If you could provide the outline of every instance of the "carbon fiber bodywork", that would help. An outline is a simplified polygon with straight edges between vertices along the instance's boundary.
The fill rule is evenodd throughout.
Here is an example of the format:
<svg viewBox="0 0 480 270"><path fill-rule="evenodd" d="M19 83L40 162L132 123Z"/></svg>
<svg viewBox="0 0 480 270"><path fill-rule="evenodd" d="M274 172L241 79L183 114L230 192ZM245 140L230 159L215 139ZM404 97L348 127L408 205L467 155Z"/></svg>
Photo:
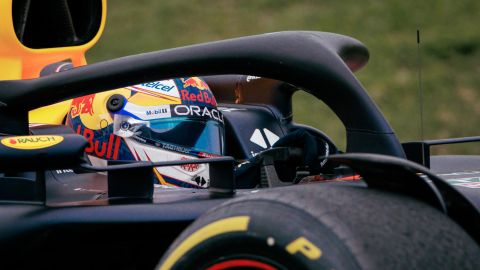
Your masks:
<svg viewBox="0 0 480 270"><path fill-rule="evenodd" d="M459 224L475 240L480 243L478 228L480 224L480 189L472 189L477 185L464 183L478 180L478 157L454 157L432 158L432 171L407 159L401 144L380 111L351 72L366 64L369 54L364 45L352 38L336 34L319 32L280 32L209 43L121 58L74 69L37 79L0 81L0 131L9 139L14 135L53 134L79 140L71 146L57 148L47 156L45 151L32 152L28 160L44 159L43 166L22 166L22 156L13 154L6 148L0 150L0 160L10 162L0 181L1 196L0 211L0 246L2 254L10 259L2 262L9 266L56 268L57 255L64 258L57 262L71 262L83 249L91 249L87 259L83 258L79 267L100 268L108 262L137 262L139 268L152 267L172 242L188 225L214 207L231 199L263 192L263 189L234 190L233 161L248 159L271 147L266 130L280 138L300 126L292 121L292 94L299 89L305 90L328 105L344 124L347 135L347 153L329 157L341 170L345 165L362 176L363 180L348 183L361 189L370 188L405 194L432 206ZM210 188L205 190L167 188L154 185L149 177L153 166L178 166L192 161L176 161L164 164L144 163L116 164L100 168L87 164L77 150L85 147L85 142L73 134L65 135L65 130L54 128L45 133L28 127L28 111L37 107L80 96L144 82L191 75L203 75L220 103L225 117L227 132L227 155L234 158L205 159L211 166L215 176ZM333 142L320 131L307 127L313 133L335 146ZM256 129L265 142L251 143ZM30 261L18 261L21 256L34 258ZM147 248L155 240L156 250ZM119 260L123 256L132 256L131 260ZM317 185L337 185L339 181ZM96 171L109 171L108 177ZM95 264L98 259L104 263Z"/></svg>

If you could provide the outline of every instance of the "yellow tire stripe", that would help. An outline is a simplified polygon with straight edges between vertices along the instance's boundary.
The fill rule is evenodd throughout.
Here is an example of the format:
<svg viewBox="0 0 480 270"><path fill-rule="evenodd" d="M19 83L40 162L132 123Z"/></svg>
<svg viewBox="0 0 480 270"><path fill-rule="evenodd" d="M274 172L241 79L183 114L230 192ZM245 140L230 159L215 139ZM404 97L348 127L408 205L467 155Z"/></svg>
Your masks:
<svg viewBox="0 0 480 270"><path fill-rule="evenodd" d="M250 220L250 216L238 216L223 219L216 221L205 226L195 232L186 238L167 258L161 266L156 269L163 270L168 270L183 256L192 248L198 244L210 238L221 234L233 232L246 231Z"/></svg>

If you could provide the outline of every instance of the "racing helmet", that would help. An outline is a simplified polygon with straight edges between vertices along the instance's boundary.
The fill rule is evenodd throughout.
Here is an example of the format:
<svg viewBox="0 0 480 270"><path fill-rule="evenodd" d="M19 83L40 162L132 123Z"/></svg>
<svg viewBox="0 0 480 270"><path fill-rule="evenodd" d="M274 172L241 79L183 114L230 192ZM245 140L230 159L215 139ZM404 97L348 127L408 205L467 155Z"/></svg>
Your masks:
<svg viewBox="0 0 480 270"><path fill-rule="evenodd" d="M218 110L216 100L206 83L198 77L190 77L150 82L76 98L72 100L70 109L65 122L78 134L84 135L88 142L86 151L93 164L104 165L107 160L138 161L149 161L154 162L197 159L207 157L214 157L223 155L224 145L224 121L222 113ZM206 188L209 184L209 175L208 164L188 164L186 165L154 168L156 183L161 185L194 188Z"/></svg>

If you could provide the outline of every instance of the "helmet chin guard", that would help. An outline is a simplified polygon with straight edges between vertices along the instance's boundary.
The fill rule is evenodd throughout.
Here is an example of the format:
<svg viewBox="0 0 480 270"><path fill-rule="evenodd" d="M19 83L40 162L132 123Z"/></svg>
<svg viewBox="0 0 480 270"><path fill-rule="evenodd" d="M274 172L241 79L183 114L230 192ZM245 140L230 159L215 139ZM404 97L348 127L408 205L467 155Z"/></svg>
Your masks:
<svg viewBox="0 0 480 270"><path fill-rule="evenodd" d="M166 167L158 167L154 168L154 173L158 181L158 184L169 186L173 186L191 188L207 188L210 182L208 164L187 164L185 165ZM185 160L196 159L199 157L180 153L158 147L147 145L141 141L133 138L124 139L128 146L135 155L138 160L156 162L178 160Z"/></svg>

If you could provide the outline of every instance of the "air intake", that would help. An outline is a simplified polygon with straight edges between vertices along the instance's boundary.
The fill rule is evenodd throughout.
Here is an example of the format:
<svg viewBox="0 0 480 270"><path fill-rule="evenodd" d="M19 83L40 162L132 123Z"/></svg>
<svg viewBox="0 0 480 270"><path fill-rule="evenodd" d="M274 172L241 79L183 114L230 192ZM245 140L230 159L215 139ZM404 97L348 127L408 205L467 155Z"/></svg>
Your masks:
<svg viewBox="0 0 480 270"><path fill-rule="evenodd" d="M100 27L102 15L102 0L55 0L43 1L21 0L14 0L12 4L12 14L15 33L19 41L25 46L34 49L75 46L87 43L94 38Z"/></svg>

